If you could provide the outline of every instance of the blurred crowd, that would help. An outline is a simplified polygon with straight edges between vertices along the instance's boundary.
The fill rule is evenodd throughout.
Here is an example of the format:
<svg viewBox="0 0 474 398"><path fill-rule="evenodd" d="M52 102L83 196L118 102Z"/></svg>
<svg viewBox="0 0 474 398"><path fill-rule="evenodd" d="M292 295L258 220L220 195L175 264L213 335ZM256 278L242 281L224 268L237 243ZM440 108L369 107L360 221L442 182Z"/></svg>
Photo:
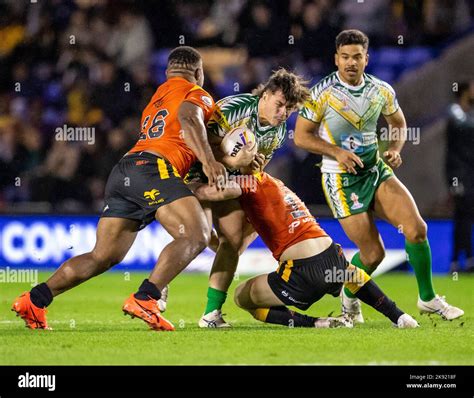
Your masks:
<svg viewBox="0 0 474 398"><path fill-rule="evenodd" d="M270 71L281 65L294 69L308 77L321 77L333 69L334 37L343 28L359 28L369 35L372 46L395 45L402 35L406 45L434 45L460 32L472 23L473 3L467 0L292 0L264 1L230 0L180 0L140 1L96 0L2 0L0 4L0 212L17 207L23 211L94 212L101 209L105 181L112 167L137 139L141 112L157 87L164 79L163 70L155 67L165 50L183 44L194 46L245 50L245 62L228 78L241 83L239 92L246 92L267 78ZM311 191L305 191L307 178L316 178L314 165L317 158L293 151L290 142L283 158L301 172L289 175L290 181L308 203L324 200ZM67 128L91 128L95 141L57 139L58 129ZM207 75L206 87L217 99L230 93Z"/></svg>

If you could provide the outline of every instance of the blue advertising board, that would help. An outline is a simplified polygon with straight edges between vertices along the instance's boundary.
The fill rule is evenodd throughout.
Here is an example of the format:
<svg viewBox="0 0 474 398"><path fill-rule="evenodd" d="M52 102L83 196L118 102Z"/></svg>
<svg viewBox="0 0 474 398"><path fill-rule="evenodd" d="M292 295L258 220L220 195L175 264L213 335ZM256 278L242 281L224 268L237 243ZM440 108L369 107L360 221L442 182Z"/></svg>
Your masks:
<svg viewBox="0 0 474 398"><path fill-rule="evenodd" d="M96 224L99 219L95 216L33 216L0 216L0 267L21 268L27 267L44 268L55 268L68 258L91 250L95 242ZM120 269L149 269L153 267L163 247L172 239L157 222L139 232L136 240L129 253L121 264L116 267ZM428 221L428 233L433 255L433 272L438 273L448 273L452 246L452 222L444 220ZM250 247L242 258L238 268L247 271L262 258L272 267L277 264L259 237ZM404 236L385 222L378 221L377 224L388 252L404 252ZM355 246L346 236L337 221L330 219L319 219L320 224L334 240L341 244L345 250L352 253ZM212 253L207 249L188 269L192 271L207 271L212 263ZM398 256L398 263L404 261Z"/></svg>

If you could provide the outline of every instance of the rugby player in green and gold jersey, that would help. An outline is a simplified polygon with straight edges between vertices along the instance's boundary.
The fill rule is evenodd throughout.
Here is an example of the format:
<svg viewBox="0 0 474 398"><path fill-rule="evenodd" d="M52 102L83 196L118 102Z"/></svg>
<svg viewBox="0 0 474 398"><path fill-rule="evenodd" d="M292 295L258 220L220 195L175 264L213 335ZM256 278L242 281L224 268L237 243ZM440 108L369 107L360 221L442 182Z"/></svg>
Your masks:
<svg viewBox="0 0 474 398"><path fill-rule="evenodd" d="M350 262L371 274L382 261L385 254L383 242L374 222L374 214L383 219L404 233L407 257L415 272L419 293L417 305L421 312L439 314L443 319L452 320L465 314L460 308L449 305L444 298L437 295L432 287L431 252L427 236L427 226L420 214L413 198L407 189L394 174L392 168L397 169L403 161L400 154L406 138L406 122L393 89L389 84L364 72L369 60L368 50L369 40L363 32L356 30L345 30L336 37L335 63L338 70L318 82L311 90L311 98L300 111L295 129L295 145L313 153L322 154L322 184L328 204L349 238L356 244L359 250ZM363 322L360 303L349 290L344 289L342 296L343 313L350 315L357 322ZM389 125L390 141L387 149L380 158L376 127L381 113Z"/></svg>
<svg viewBox="0 0 474 398"><path fill-rule="evenodd" d="M309 97L309 91L301 77L282 68L272 74L267 82L259 87L251 94L239 94L227 97L218 101L213 115L207 125L209 139L216 157L229 168L231 173L237 173L240 167L249 164L252 160L247 161L241 153L240 165L220 152L219 145L225 135L236 127L245 126L253 132L256 138L257 150L253 164L255 168L261 171L271 159L275 151L282 146L286 136L286 122L291 113L299 109ZM228 289L233 279L240 255L257 236L252 226L247 222L245 214L237 200L208 203L207 209L211 209L214 225L217 231L218 241L216 255L212 266L207 294L208 300L203 316L199 322L199 327L229 327L222 317L221 309L226 299ZM190 172L186 180L190 182L197 179L202 181L204 176L199 171L199 163Z"/></svg>

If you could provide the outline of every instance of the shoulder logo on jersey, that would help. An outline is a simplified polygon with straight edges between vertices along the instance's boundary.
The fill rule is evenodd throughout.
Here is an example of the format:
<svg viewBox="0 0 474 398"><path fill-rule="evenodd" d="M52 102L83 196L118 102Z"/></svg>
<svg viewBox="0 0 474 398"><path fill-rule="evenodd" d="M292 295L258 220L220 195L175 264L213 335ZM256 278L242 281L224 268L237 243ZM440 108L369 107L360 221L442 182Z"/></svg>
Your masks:
<svg viewBox="0 0 474 398"><path fill-rule="evenodd" d="M201 96L202 101L208 106L212 106L213 103L211 98L207 96L203 96L205 95Z"/></svg>

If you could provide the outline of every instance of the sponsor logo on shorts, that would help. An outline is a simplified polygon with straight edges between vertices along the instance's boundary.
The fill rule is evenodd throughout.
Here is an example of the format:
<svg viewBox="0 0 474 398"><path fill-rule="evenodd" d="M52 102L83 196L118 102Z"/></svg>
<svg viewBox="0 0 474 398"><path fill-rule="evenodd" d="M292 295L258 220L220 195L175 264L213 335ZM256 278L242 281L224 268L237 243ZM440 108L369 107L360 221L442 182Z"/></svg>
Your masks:
<svg viewBox="0 0 474 398"><path fill-rule="evenodd" d="M297 300L290 296L288 292L286 290L282 290L281 292L282 296L286 297L291 301L298 304L302 304L305 305L309 303L305 302L302 302Z"/></svg>
<svg viewBox="0 0 474 398"><path fill-rule="evenodd" d="M155 189L152 189L152 190L144 192L144 197L148 199L155 200L158 195L160 194L159 190Z"/></svg>
<svg viewBox="0 0 474 398"><path fill-rule="evenodd" d="M356 210L362 208L364 205L365 204L361 203L358 201L359 197L356 193L352 192L350 197L353 202L353 204L351 207L351 209Z"/></svg>
<svg viewBox="0 0 474 398"><path fill-rule="evenodd" d="M137 160L136 162L136 166L140 166L148 163L150 162L147 160Z"/></svg>
<svg viewBox="0 0 474 398"><path fill-rule="evenodd" d="M145 191L143 195L145 198L151 200L148 204L149 206L157 204L164 202L164 199L162 198L157 200L157 196L161 195L160 194L160 191L157 189L152 189L149 191Z"/></svg>
<svg viewBox="0 0 474 398"><path fill-rule="evenodd" d="M109 205L106 205L103 209L102 213L103 211L103 213L107 211L108 209L109 211Z"/></svg>

